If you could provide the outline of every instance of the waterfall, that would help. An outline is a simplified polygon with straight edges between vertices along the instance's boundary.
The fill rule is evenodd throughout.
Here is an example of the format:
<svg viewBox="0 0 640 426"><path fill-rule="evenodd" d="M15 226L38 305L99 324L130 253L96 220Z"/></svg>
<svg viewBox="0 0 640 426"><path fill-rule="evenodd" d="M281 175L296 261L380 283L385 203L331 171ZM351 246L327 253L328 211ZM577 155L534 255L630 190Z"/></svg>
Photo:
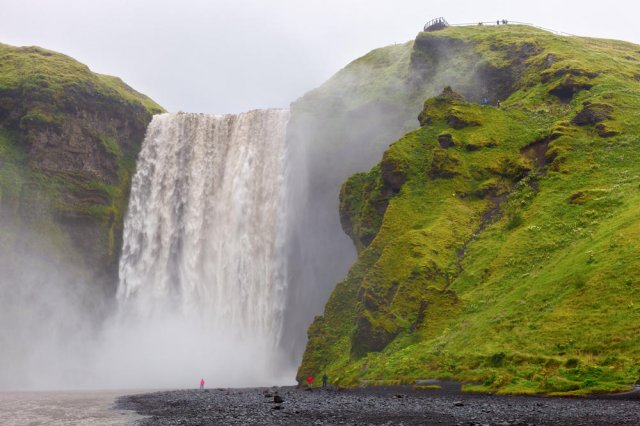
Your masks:
<svg viewBox="0 0 640 426"><path fill-rule="evenodd" d="M289 114L287 110L270 109L252 111L236 115L213 115L182 113L156 115L149 125L133 179L128 212L125 219L117 296L122 321L142 331L162 320L164 324L149 344L155 345L157 340L167 340L168 345L186 345L183 355L200 354L203 363L221 363L241 374L256 365L242 365L250 362L256 349L267 355L274 355L280 338L286 291L286 268L283 254L284 234L284 209L285 136ZM217 385L240 385L238 381L228 380ZM215 371L219 377L224 368Z"/></svg>

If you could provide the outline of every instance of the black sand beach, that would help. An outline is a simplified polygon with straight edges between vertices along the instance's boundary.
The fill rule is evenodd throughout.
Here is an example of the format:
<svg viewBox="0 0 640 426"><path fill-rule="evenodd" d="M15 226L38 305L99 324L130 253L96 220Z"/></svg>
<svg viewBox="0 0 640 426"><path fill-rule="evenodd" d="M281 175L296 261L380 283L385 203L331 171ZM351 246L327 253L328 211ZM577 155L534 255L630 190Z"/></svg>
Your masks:
<svg viewBox="0 0 640 426"><path fill-rule="evenodd" d="M373 387L344 390L331 389L306 391L292 387L232 389L180 390L121 397L117 402L117 408L133 410L149 417L139 422L144 425L399 425L640 425L640 401L636 392L612 398L552 398L463 394L453 385L444 384L441 389L416 391L409 387ZM275 394L282 398L282 403L273 402Z"/></svg>

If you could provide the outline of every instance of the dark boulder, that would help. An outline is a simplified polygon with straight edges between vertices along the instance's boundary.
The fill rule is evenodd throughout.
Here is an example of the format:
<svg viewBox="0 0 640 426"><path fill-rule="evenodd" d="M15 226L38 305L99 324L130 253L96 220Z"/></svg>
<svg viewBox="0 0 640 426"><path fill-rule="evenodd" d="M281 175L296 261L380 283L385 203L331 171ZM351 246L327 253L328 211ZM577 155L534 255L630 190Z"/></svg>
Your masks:
<svg viewBox="0 0 640 426"><path fill-rule="evenodd" d="M351 351L354 356L360 357L369 352L377 352L383 350L396 336L399 330L393 320L383 312L369 313L371 312L363 312L358 317L356 321L356 327L352 339L352 346Z"/></svg>
<svg viewBox="0 0 640 426"><path fill-rule="evenodd" d="M549 94L556 96L560 101L567 102L573 98L575 94L581 91L590 89L594 85L584 78L575 77L570 75L564 78L549 90Z"/></svg>
<svg viewBox="0 0 640 426"><path fill-rule="evenodd" d="M581 126L588 125L593 125L601 122L607 119L610 119L613 109L610 105L597 103L585 102L581 111L578 112L571 122L573 124Z"/></svg>
<svg viewBox="0 0 640 426"><path fill-rule="evenodd" d="M446 149L455 146L455 142L454 142L451 134L447 133L443 133L438 136L438 142L441 148Z"/></svg>
<svg viewBox="0 0 640 426"><path fill-rule="evenodd" d="M615 136L619 134L619 132L608 127L603 123L600 123L596 125L596 129L600 137L606 138Z"/></svg>
<svg viewBox="0 0 640 426"><path fill-rule="evenodd" d="M449 86L448 86L443 89L443 90L441 94L436 97L437 100L442 101L453 101L464 102L465 100L464 96L456 92Z"/></svg>
<svg viewBox="0 0 640 426"><path fill-rule="evenodd" d="M445 118L448 125L452 128L457 130L469 127L479 126L481 124L476 121L469 118L459 111L453 109L448 112Z"/></svg>
<svg viewBox="0 0 640 426"><path fill-rule="evenodd" d="M423 109L418 116L418 120L421 126L427 126L443 118L443 112L449 107L462 104L466 100L463 96L456 92L447 85L439 96L426 100Z"/></svg>
<svg viewBox="0 0 640 426"><path fill-rule="evenodd" d="M395 194L399 193L402 186L406 180L406 176L404 171L402 165L390 158L385 156L381 164L381 175L383 183L385 189L390 190L391 193Z"/></svg>
<svg viewBox="0 0 640 426"><path fill-rule="evenodd" d="M428 176L432 179L436 179L440 178L449 179L459 174L458 170L460 162L459 158L453 153L443 150L436 150L434 154L430 170L429 169Z"/></svg>

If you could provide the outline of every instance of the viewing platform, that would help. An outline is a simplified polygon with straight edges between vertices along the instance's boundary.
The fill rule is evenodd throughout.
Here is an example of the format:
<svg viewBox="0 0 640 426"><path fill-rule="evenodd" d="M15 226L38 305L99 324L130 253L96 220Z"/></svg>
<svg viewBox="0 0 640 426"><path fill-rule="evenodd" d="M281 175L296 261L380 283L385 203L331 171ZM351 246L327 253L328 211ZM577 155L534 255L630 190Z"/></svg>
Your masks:
<svg viewBox="0 0 640 426"><path fill-rule="evenodd" d="M441 30L446 28L450 26L449 25L447 21L442 17L437 18L433 19L425 24L424 29L425 32L433 32Z"/></svg>
<svg viewBox="0 0 640 426"><path fill-rule="evenodd" d="M533 27L559 35L568 36L575 36L575 35L538 26L530 23L511 21L505 19L501 19L494 21L481 21L473 23L469 23L449 24L444 17L438 17L427 22L424 26L423 32L434 32L443 30L449 27L474 26L490 26L513 25L521 25Z"/></svg>

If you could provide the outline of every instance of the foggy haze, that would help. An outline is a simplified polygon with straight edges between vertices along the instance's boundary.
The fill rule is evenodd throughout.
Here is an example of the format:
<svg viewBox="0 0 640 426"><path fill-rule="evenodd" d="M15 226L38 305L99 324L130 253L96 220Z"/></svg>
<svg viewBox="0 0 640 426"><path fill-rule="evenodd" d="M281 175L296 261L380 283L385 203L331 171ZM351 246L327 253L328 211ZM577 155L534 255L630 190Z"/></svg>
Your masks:
<svg viewBox="0 0 640 426"><path fill-rule="evenodd" d="M0 240L2 251L0 260L0 389L47 389L74 386L91 374L85 363L88 352L95 349L95 337L101 321L105 314L107 299L99 287L90 285L83 270L68 259L61 258L50 243L36 232L26 229L0 216L0 225L4 228Z"/></svg>
<svg viewBox="0 0 640 426"><path fill-rule="evenodd" d="M445 84L465 84L461 79L475 77L464 70L460 76L437 70L430 84L415 92L408 86L396 106L363 96L359 99L336 97L341 107L310 117L300 114L287 143L296 144L290 156L289 184L293 196L287 207L292 214L287 249L296 262L289 270L296 286L288 291L289 310L284 313L285 355L291 367L262 374L254 368L241 371L243 366L267 365L282 354L265 352L269 342L238 340L230 333L212 333L202 327L201 321L170 314L142 324L117 319L102 326L111 306L83 277L83 273L46 253L25 252L11 259L0 259L0 269L29 273L6 277L0 289L0 361L12 368L0 368L0 387L15 388L195 386L201 375L217 386L256 386L291 381L305 342L306 328L313 314L320 313L332 288L344 275L356 255L352 243L339 226L338 203L339 186L354 172L368 170L395 138L417 125L417 110L426 95L436 95ZM195 1L63 1L1 0L3 13L0 42L18 45L37 45L69 55L90 66L95 71L115 75L171 111L230 113L269 107L288 107L290 103L320 84L345 65L373 48L412 40L427 20L442 15L452 23L507 18L572 33L640 42L633 18L640 7L629 1L601 3L537 1L534 10L513 2L438 1L348 2L312 0L307 2ZM348 104L357 101L368 105L360 110ZM397 84L400 88L408 75L397 75ZM18 230L21 237L32 238L30 230ZM339 84L357 86L357 81ZM234 351L219 351L232 346ZM212 360L211 353L221 354Z"/></svg>
<svg viewBox="0 0 640 426"><path fill-rule="evenodd" d="M164 114L155 116L145 137L133 182L124 232L117 299L90 279L73 259L60 254L47 237L3 216L7 211L0 209L0 331L0 389L78 389L195 387L202 377L211 386L263 386L294 383L295 365L279 351L286 286L283 244L285 130L290 113L286 110L263 110L238 115Z"/></svg>
<svg viewBox="0 0 640 426"><path fill-rule="evenodd" d="M377 47L412 40L428 19L443 15L451 24L506 19L532 23L543 27L578 35L619 39L640 43L640 36L635 19L640 9L639 3L631 0L615 0L604 2L570 0L564 1L541 0L534 3L493 0L484 1L402 0L391 2L356 0L347 2L335 0L312 0L308 1L280 0L265 2L250 0L187 0L183 1L67 0L46 1L28 0L1 0L0 4L3 20L0 30L0 42L16 45L36 45L67 54L86 64L95 71L119 76L127 83L173 112L235 113L257 108L288 107L289 103L320 84L350 61Z"/></svg>

